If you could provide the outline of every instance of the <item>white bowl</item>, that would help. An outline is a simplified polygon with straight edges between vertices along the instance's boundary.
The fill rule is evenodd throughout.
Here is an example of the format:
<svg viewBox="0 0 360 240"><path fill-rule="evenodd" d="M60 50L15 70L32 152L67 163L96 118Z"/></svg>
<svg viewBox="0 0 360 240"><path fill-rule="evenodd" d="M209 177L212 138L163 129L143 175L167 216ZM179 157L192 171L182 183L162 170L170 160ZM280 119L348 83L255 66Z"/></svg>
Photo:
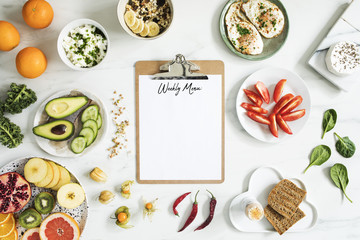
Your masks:
<svg viewBox="0 0 360 240"><path fill-rule="evenodd" d="M128 0L119 0L117 11L118 19L123 29L131 36L138 39L151 40L156 39L162 36L168 31L171 26L174 16L174 10L173 5L171 0L165 0L168 1L171 12L171 17L169 26L161 33L153 37L142 37L132 32L130 28L126 25L124 18L125 11L126 9L126 4L130 1Z"/></svg>
<svg viewBox="0 0 360 240"><path fill-rule="evenodd" d="M84 71L88 71L88 70L96 68L103 63L109 50L110 46L110 40L108 35L104 27L97 22L93 20L89 19L78 19L69 23L64 27L60 33L58 38L57 45L58 53L61 59L66 65L75 70ZM79 67L74 65L68 58L64 49L62 45L63 39L68 35L71 30L79 26L86 25L84 24L89 24L94 26L100 30L105 35L107 42L107 47L106 54L102 60L96 65L92 67L84 68Z"/></svg>

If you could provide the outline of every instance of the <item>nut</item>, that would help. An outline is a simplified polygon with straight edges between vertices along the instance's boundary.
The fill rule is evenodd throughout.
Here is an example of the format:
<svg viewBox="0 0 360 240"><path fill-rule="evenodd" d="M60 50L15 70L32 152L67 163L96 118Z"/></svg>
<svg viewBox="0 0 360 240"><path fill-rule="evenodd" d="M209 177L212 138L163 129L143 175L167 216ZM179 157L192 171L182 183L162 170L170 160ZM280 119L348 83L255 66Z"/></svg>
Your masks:
<svg viewBox="0 0 360 240"><path fill-rule="evenodd" d="M111 191L105 190L101 192L99 198L100 203L105 204L107 204L113 200L115 196Z"/></svg>
<svg viewBox="0 0 360 240"><path fill-rule="evenodd" d="M94 181L99 182L106 182L107 180L107 176L100 168L96 167L90 172L90 176Z"/></svg>

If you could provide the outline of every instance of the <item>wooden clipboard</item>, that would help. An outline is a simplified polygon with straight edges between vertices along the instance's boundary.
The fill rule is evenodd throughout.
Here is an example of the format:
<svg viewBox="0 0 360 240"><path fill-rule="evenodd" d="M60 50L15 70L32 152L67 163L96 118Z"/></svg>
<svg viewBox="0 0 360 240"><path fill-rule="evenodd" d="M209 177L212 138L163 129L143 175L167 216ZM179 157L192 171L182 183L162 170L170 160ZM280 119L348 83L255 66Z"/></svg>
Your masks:
<svg viewBox="0 0 360 240"><path fill-rule="evenodd" d="M224 68L224 63L219 60L207 60L195 61L190 60L190 62L195 64L201 68L199 72L208 75L222 75L222 89L221 93L222 97L221 102L222 109L221 124L221 150L221 178L214 180L156 180L148 180L140 179L140 173L141 169L140 162L140 146L139 113L139 75L153 75L159 73L159 68L169 61L140 61L136 62L135 67L135 78L136 122L136 178L138 183L143 184L213 184L220 183L224 182L225 176L225 91Z"/></svg>

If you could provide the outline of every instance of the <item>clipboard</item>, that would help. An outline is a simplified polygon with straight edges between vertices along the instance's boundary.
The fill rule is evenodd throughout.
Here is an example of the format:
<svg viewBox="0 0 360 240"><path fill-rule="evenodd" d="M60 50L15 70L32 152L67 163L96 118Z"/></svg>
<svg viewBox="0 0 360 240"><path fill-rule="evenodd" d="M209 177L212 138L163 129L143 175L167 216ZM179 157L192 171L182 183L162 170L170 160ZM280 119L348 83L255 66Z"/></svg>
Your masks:
<svg viewBox="0 0 360 240"><path fill-rule="evenodd" d="M136 106L136 179L138 183L143 184L192 184L199 183L203 184L208 183L214 184L224 182L225 176L225 100L224 63L219 60L187 61L183 55L179 54L170 62L164 61L138 61L135 65L135 84ZM220 122L219 127L221 132L219 135L219 140L220 148L218 156L218 175L214 178L199 179L193 178L185 179L181 177L177 179L168 179L163 177L147 179L148 178L142 176L142 172L145 172L144 168L145 164L142 164L142 157L141 151L144 147L140 140L144 129L140 128L141 124L140 113L141 109L140 98L140 81L142 76L149 76L153 79L148 81L166 80L170 81L174 80L179 81L192 79L197 82L199 78L204 81L209 81L207 76L215 75L216 76L220 75L220 79L219 100L220 114L219 119ZM202 166L202 171L209 170L207 165ZM174 162L173 167L176 168L179 163ZM182 69L178 66L174 68L174 65L182 65ZM164 169L161 169L162 165L157 167L164 171ZM189 170L192 166L188 166Z"/></svg>

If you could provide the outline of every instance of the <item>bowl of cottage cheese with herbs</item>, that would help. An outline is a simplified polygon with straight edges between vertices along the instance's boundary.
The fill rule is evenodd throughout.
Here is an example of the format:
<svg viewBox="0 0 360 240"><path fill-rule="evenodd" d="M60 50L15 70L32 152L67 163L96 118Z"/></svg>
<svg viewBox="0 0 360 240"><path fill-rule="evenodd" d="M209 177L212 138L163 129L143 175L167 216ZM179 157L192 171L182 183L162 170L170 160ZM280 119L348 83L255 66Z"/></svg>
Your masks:
<svg viewBox="0 0 360 240"><path fill-rule="evenodd" d="M66 65L75 70L88 70L98 66L102 63L107 54L109 47L109 38L105 29L98 23L90 19L79 19L71 22L63 28L59 35L57 45L59 56Z"/></svg>

